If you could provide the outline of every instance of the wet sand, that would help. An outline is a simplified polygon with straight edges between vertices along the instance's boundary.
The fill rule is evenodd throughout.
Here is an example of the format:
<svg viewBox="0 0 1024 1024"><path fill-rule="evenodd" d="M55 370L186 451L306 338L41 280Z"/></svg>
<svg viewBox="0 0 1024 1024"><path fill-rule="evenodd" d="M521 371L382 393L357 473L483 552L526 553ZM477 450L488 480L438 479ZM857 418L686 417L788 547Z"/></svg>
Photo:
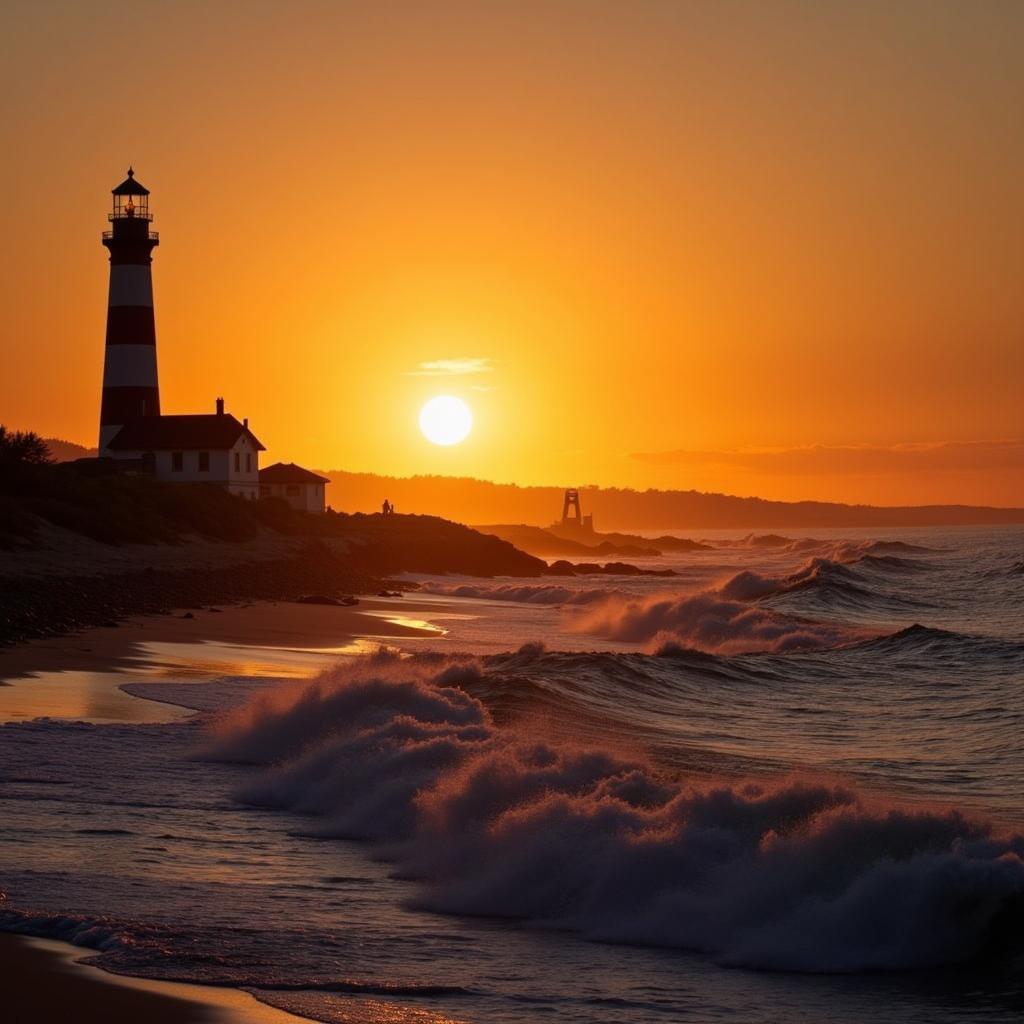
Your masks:
<svg viewBox="0 0 1024 1024"><path fill-rule="evenodd" d="M77 961L93 953L61 943L0 933L0 1013L7 1024L52 1024L70 1020L83 1024L165 1024L295 1024L303 1019L265 1005L239 990L150 981L113 975Z"/></svg>
<svg viewBox="0 0 1024 1024"><path fill-rule="evenodd" d="M0 721L23 721L42 716L96 722L168 722L190 715L190 710L129 695L120 688L129 682L197 682L228 675L300 677L313 674L339 655L369 651L389 642L441 639L445 631L429 620L438 613L438 605L428 606L411 599L363 599L357 607L344 607L279 601L192 611L189 619L181 612L130 619L120 625L87 630L75 635L33 641L0 651Z"/></svg>

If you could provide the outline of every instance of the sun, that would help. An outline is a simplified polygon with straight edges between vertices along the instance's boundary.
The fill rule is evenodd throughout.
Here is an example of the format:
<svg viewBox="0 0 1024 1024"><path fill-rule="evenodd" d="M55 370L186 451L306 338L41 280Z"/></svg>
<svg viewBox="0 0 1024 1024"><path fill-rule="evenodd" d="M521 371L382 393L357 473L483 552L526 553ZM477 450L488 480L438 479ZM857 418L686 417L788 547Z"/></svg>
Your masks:
<svg viewBox="0 0 1024 1024"><path fill-rule="evenodd" d="M419 420L420 429L425 438L436 445L449 446L462 442L471 432L473 420L472 413L468 405L462 399L452 396L444 395L435 397L426 402L420 411Z"/></svg>

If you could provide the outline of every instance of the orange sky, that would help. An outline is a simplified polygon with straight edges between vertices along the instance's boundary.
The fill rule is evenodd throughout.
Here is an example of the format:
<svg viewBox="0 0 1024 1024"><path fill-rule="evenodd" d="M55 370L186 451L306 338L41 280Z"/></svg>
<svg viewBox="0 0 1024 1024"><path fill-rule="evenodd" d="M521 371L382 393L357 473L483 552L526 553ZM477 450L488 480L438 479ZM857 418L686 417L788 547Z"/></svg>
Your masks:
<svg viewBox="0 0 1024 1024"><path fill-rule="evenodd" d="M92 444L97 430L108 263L99 242L110 194L130 161L148 188L161 244L153 259L162 397L165 412L211 411L216 394L250 421L274 460L394 474L449 473L528 483L601 483L883 503L946 501L1024 505L1024 259L1024 136L1020 131L1024 3L915 2L546 2L46 3L12 0L0 16L0 82L7 144L0 168L9 254L0 273L0 421ZM415 426L421 402L439 392L464 396L477 418L470 440L447 450L428 445Z"/></svg>

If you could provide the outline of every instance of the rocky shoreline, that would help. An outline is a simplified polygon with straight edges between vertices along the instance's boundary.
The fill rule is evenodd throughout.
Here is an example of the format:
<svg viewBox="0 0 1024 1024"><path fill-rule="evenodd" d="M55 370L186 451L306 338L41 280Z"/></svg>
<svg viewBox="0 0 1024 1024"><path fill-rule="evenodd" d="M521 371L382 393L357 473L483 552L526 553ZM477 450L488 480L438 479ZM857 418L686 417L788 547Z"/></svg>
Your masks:
<svg viewBox="0 0 1024 1024"><path fill-rule="evenodd" d="M295 511L282 501L243 502L218 489L199 485L173 485L145 479L94 480L64 466L23 466L20 474L0 476L0 646L112 624L130 617L247 601L288 600L313 593L330 597L379 593L393 576L404 572L482 576L540 576L547 564L500 539L436 517L417 515L308 514Z"/></svg>

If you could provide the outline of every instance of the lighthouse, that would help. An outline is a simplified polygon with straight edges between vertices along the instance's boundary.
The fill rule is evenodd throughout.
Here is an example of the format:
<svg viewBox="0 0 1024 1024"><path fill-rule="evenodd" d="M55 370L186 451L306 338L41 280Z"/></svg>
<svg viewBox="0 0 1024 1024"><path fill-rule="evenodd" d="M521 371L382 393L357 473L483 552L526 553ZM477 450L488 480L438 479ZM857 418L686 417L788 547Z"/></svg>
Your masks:
<svg viewBox="0 0 1024 1024"><path fill-rule="evenodd" d="M153 248L159 244L158 234L150 229L152 218L148 208L149 190L135 179L133 169L129 167L126 179L112 190L113 208L108 217L111 229L103 232L102 243L110 253L110 274L99 442L99 456L111 455L110 442L123 426L143 418L160 416L160 410L151 268Z"/></svg>

